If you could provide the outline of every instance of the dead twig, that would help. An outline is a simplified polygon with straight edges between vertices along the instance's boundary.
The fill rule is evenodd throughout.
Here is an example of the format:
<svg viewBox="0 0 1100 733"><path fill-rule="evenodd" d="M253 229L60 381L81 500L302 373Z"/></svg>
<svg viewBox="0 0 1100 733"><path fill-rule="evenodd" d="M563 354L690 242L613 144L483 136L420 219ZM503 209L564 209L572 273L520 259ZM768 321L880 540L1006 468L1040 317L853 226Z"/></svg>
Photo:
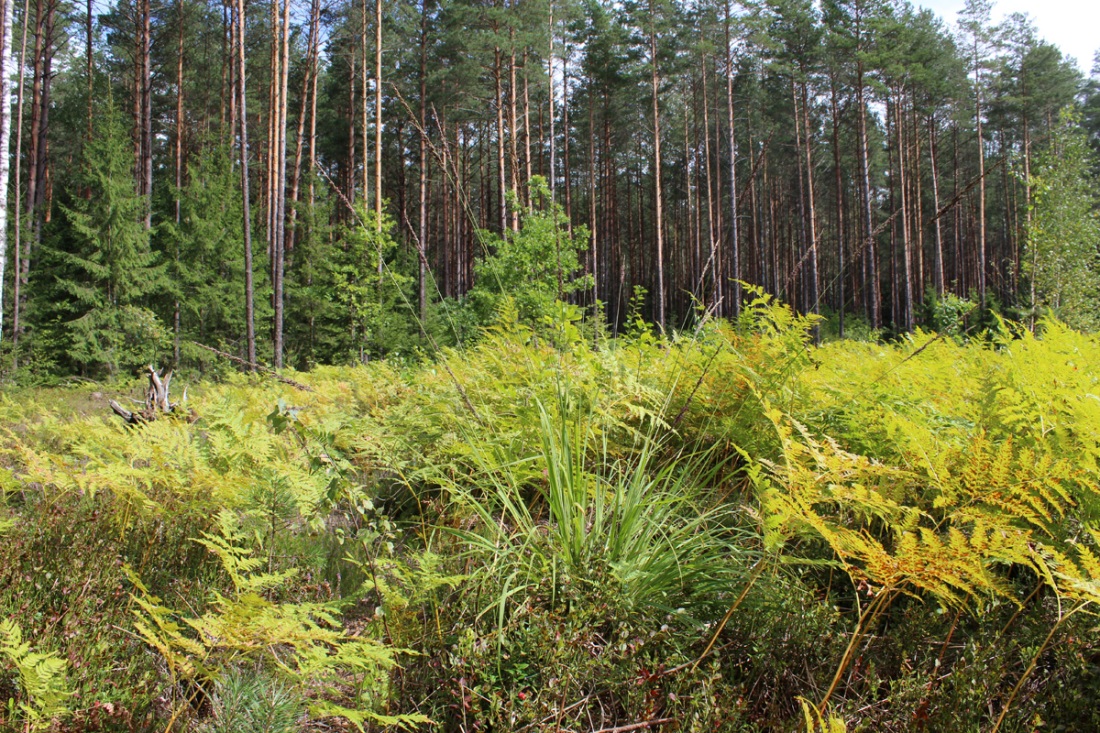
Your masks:
<svg viewBox="0 0 1100 733"><path fill-rule="evenodd" d="M591 733L627 733L630 731L644 729L665 724L676 722L676 718L662 718L652 720L639 722L631 724L607 728L602 728L594 731Z"/></svg>
<svg viewBox="0 0 1100 733"><path fill-rule="evenodd" d="M194 341L190 341L191 344L233 362L252 369L258 370L278 381L306 392L314 392L313 388L300 382L295 381L280 374L275 370L258 363L251 362L246 359Z"/></svg>

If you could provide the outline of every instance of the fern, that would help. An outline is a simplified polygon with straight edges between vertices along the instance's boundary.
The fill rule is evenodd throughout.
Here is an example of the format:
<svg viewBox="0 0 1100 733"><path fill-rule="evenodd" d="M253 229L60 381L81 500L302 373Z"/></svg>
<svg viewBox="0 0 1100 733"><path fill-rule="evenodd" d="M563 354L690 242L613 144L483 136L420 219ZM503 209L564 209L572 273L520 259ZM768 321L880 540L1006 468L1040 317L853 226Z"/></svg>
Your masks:
<svg viewBox="0 0 1100 733"><path fill-rule="evenodd" d="M17 677L19 697L7 704L9 709L19 710L21 721L12 719L11 723L22 722L25 730L44 730L50 727L53 721L68 714L67 702L72 694L66 682L67 663L54 652L33 652L29 642L24 639L20 627L8 618L0 621L0 661L5 666L12 666Z"/></svg>
<svg viewBox="0 0 1100 733"><path fill-rule="evenodd" d="M232 513L224 512L219 516L220 534L207 534L197 541L215 555L232 582L233 594L214 593L210 609L200 615L181 615L168 608L131 574L137 590L134 629L166 662L176 680L217 680L226 668L245 662L266 665L302 684L325 690L344 684L349 676L360 679L359 687L374 691L375 700L361 699L363 707L350 710L362 719L375 719L371 707L387 699L388 673L397 666L396 656L404 651L390 648L374 640L349 634L340 624L338 606L324 603L277 603L264 596L277 592L294 572L268 573L258 572L265 562L239 543L245 540ZM419 716L393 716L403 725L411 726L426 721ZM316 710L327 710L326 715L344 715L324 702Z"/></svg>

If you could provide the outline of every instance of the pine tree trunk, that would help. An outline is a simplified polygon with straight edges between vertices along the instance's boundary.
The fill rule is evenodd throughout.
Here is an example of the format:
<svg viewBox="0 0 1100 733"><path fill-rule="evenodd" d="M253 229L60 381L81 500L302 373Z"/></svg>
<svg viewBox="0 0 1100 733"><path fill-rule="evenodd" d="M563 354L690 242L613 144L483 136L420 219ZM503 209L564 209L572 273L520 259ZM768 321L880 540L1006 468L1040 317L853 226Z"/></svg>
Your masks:
<svg viewBox="0 0 1100 733"><path fill-rule="evenodd" d="M375 199L374 204L376 233L380 234L382 230L382 149L383 113L382 98L382 56L383 52L382 39L382 0L375 0L375 172ZM378 274L382 275L382 255L379 249L378 266ZM379 238L379 246L382 238Z"/></svg>
<svg viewBox="0 0 1100 733"><path fill-rule="evenodd" d="M35 0L35 44L32 77L32 94L30 120L30 149L27 156L28 168L28 179L25 212L30 224L35 227L35 208L38 202L39 174L38 162L41 144L41 119L43 76L43 53L44 37L42 5L50 0ZM22 264L25 270L29 265L30 240L26 247L27 253Z"/></svg>
<svg viewBox="0 0 1100 733"><path fill-rule="evenodd" d="M704 167L706 190L708 252L708 259L706 266L710 271L710 275L712 282L711 303L716 311L720 304L720 288L716 258L718 247L720 242L716 235L715 221L714 188L712 177L709 108L709 99L707 83L707 71L706 54L702 60L701 82L702 86L703 133L704 141L704 152L705 160Z"/></svg>
<svg viewBox="0 0 1100 733"><path fill-rule="evenodd" d="M418 278L418 302L419 324L421 335L425 335L425 325L427 321L427 279L428 275L427 242L428 217L427 210L428 165L427 148L427 59L428 35L428 7L427 0L421 0L419 78L419 148L418 152L419 174L418 196L419 200L419 215L417 244L419 257Z"/></svg>
<svg viewBox="0 0 1100 733"><path fill-rule="evenodd" d="M284 366L284 285L286 244L286 191L287 165L286 142L288 115L289 45L290 19L290 0L283 0L281 31L277 37L280 55L276 117L275 156L277 180L275 188L274 211L275 236L274 241L274 279L273 283L274 311L274 363L276 370Z"/></svg>
<svg viewBox="0 0 1100 733"><path fill-rule="evenodd" d="M569 236L572 236L572 178L570 146L571 136L570 109L569 66L570 48L566 43L562 61L562 151L564 202L567 229Z"/></svg>
<svg viewBox="0 0 1100 733"><path fill-rule="evenodd" d="M650 35L652 106L654 127L653 138L654 144L655 220L654 224L656 245L657 309L656 321L663 331L666 327L666 313L663 230L664 226L662 180L661 137L659 101L659 80L656 31L651 28ZM651 14L653 10L651 1L650 10ZM652 18L651 23L655 22Z"/></svg>
<svg viewBox="0 0 1100 733"><path fill-rule="evenodd" d="M730 237L731 249L730 253L732 284L732 314L734 319L739 318L742 298L741 282L743 278L741 268L739 243L738 194L736 167L736 145L733 85L733 61L731 49L730 1L725 2L725 62L727 118L729 141L730 209Z"/></svg>
<svg viewBox="0 0 1100 733"><path fill-rule="evenodd" d="M256 365L256 346L254 316L253 260L251 230L249 186L248 147L246 101L246 84L245 27L245 0L236 0L237 17L238 67L238 100L240 127L239 143L240 157L245 263L246 329L247 357L250 365ZM255 370L254 366L250 366L250 370Z"/></svg>
<svg viewBox="0 0 1100 733"><path fill-rule="evenodd" d="M178 17L178 30L176 86L177 90L176 105L175 156L174 154L175 172L175 183L174 210L176 227L181 223L181 192L183 181L183 125L184 93L183 86L185 17L183 0L177 0ZM174 363L178 365L180 361L181 321L181 303L177 296L173 304L173 347ZM177 272L179 267L179 253L177 244L175 261ZM91 59L89 46L89 73Z"/></svg>
<svg viewBox="0 0 1100 733"><path fill-rule="evenodd" d="M93 89L94 75L93 58L93 0L87 0L85 27L85 69L87 89L87 136L90 141L93 129L92 124L94 110ZM23 18L26 19L26 13Z"/></svg>
<svg viewBox="0 0 1100 733"><path fill-rule="evenodd" d="M519 188L518 125L516 70L515 33L514 28L510 28L509 85L509 126L510 130L509 149L509 157L511 180L511 190L517 201L522 202ZM514 232L519 230L519 210L518 206L512 211L511 226Z"/></svg>
<svg viewBox="0 0 1100 733"><path fill-rule="evenodd" d="M556 202L556 161L555 126L555 95L554 72L554 43L555 39L554 10L553 0L551 0L549 14L549 34L550 38L548 60L548 109L549 131L549 169L548 176L550 193L552 202ZM541 143L542 132L541 113L540 108L540 152L543 147Z"/></svg>
<svg viewBox="0 0 1100 733"><path fill-rule="evenodd" d="M845 227L843 199L843 181L839 133L840 119L835 78L830 77L830 99L832 118L832 140L834 159L835 211L837 246L837 296L838 332L839 338L843 339L845 335Z"/></svg>
<svg viewBox="0 0 1100 733"><path fill-rule="evenodd" d="M151 11L150 0L141 0L142 12L142 32L141 37L142 59L142 81L141 85L142 97L142 160L142 195L146 198L144 223L146 230L151 230L153 181L152 150L153 141L152 128L151 41Z"/></svg>
<svg viewBox="0 0 1100 733"><path fill-rule="evenodd" d="M859 156L860 162L862 215L865 235L864 244L864 257L867 264L869 292L865 295L869 318L872 329L881 328L881 311L879 277L874 230L874 222L871 204L871 192L869 168L869 156L866 123L867 109L865 97L864 76L862 61L858 61L856 89L857 103L857 123L859 139Z"/></svg>
<svg viewBox="0 0 1100 733"><path fill-rule="evenodd" d="M369 60L368 51L369 47L368 36L370 14L368 10L368 0L363 0L362 6L361 31L361 67L360 71L361 97L361 131L363 152L362 153L363 172L362 179L362 195L365 208L369 206L371 187L370 171L369 134L370 115L369 110L369 91L368 78ZM356 201L353 194L351 200Z"/></svg>
<svg viewBox="0 0 1100 733"><path fill-rule="evenodd" d="M934 209L935 213L934 219L933 285L937 298L943 298L945 285L944 276L944 264L941 216L939 212L940 206L936 144L936 123L934 113L928 118L929 138L929 157Z"/></svg>
<svg viewBox="0 0 1100 733"><path fill-rule="evenodd" d="M809 250L809 289L808 296L811 312L816 314L820 312L819 283L819 271L816 217L815 192L813 169L812 142L809 117L810 113L808 99L808 83L803 79L801 86L804 127L804 137L806 164L808 217ZM815 342L820 340L820 330L816 325L813 330ZM802 74L806 74L805 68Z"/></svg>
<svg viewBox="0 0 1100 733"><path fill-rule="evenodd" d="M900 214L902 237L902 263L901 274L903 290L901 307L902 311L902 327L906 332L913 331L913 306L912 263L910 234L909 201L907 186L907 171L905 163L906 151L903 138L904 122L903 107L904 103L903 92L899 89L894 107L895 115L895 131L897 146L898 176L901 214Z"/></svg>
<svg viewBox="0 0 1100 733"><path fill-rule="evenodd" d="M507 188L506 179L506 145L504 113L502 54L501 50L498 46L494 51L493 77L495 86L494 91L494 104L496 116L496 126L497 144L496 149L499 219L499 226L502 237L508 228L506 192Z"/></svg>
<svg viewBox="0 0 1100 733"><path fill-rule="evenodd" d="M983 128L982 122L981 73L978 63L978 43L975 37L975 71L976 75L975 92L975 116L977 136L979 169L979 223L977 249L977 283L980 305L983 310L986 305L986 203L985 158Z"/></svg>
<svg viewBox="0 0 1100 733"><path fill-rule="evenodd" d="M312 0L311 5L309 33L307 44L306 61L306 68L301 87L299 112L297 121L294 166L291 187L291 205L289 213L289 225L287 231L285 249L289 251L293 250L297 237L298 204L300 199L302 163L305 143L305 123L310 111L310 90L314 80L318 39L320 9L318 0ZM311 167L310 176L314 173Z"/></svg>
<svg viewBox="0 0 1100 733"><path fill-rule="evenodd" d="M529 182L533 175L532 164L532 153L531 149L532 141L530 125L530 108L528 62L528 50L525 49L523 55L523 97L524 111L523 110L524 131L525 181ZM525 197L525 201L529 201L529 197Z"/></svg>

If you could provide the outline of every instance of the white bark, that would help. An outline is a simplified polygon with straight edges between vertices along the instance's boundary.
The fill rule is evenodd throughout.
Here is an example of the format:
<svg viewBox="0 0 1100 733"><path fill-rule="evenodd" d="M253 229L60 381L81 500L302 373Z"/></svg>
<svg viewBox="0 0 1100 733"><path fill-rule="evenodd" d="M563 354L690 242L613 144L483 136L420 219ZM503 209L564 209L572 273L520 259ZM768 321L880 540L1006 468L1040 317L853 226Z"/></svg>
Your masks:
<svg viewBox="0 0 1100 733"><path fill-rule="evenodd" d="M2 338L3 312L3 285L6 271L8 238L7 233L8 185L10 176L9 155L12 113L11 112L11 75L13 68L12 48L11 44L14 0L1 0L3 7L3 26L0 35L0 338Z"/></svg>

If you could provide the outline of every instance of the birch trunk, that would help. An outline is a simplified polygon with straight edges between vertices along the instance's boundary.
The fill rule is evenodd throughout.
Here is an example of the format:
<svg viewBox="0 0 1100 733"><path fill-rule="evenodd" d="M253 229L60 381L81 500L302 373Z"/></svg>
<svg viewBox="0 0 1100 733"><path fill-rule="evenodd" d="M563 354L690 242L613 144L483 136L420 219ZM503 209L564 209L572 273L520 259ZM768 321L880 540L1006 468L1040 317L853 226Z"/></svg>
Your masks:
<svg viewBox="0 0 1100 733"><path fill-rule="evenodd" d="M0 32L0 156L0 339L2 339L3 297L3 289L6 267L8 238L7 233L7 226L9 167L9 155L11 124L11 67L13 59L11 44L14 0L0 0L2 8L3 22Z"/></svg>

